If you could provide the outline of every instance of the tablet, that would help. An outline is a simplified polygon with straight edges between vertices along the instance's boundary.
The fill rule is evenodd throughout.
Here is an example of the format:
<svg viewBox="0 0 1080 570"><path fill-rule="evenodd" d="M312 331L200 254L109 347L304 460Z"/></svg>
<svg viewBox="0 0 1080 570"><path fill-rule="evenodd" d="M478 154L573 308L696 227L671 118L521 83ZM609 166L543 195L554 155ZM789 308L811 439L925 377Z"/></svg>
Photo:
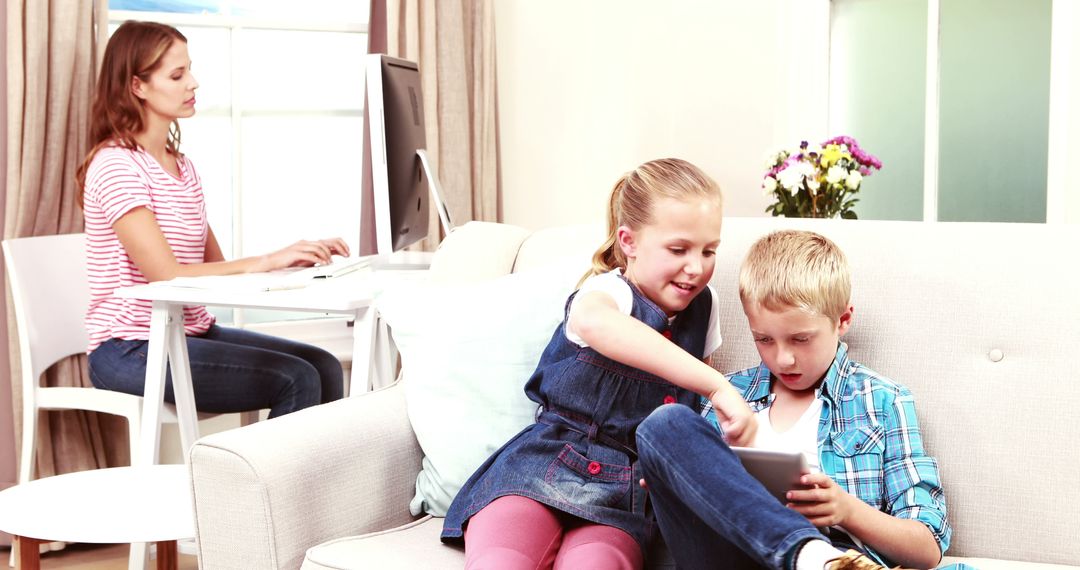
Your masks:
<svg viewBox="0 0 1080 570"><path fill-rule="evenodd" d="M788 490L805 488L799 481L803 472L807 470L805 459L802 453L759 449L732 446L732 450L741 461L747 472L761 482L766 489L783 504L787 504L786 494Z"/></svg>

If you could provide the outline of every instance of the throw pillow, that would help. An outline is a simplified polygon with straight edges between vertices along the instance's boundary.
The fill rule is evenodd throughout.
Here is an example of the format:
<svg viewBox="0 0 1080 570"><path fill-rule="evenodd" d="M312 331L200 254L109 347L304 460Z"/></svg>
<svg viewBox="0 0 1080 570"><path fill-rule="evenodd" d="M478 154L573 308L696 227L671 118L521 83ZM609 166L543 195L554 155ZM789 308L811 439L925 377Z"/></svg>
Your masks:
<svg viewBox="0 0 1080 570"><path fill-rule="evenodd" d="M410 421L425 455L411 508L414 515L424 512L443 517L457 492L481 463L519 431L534 421L537 405L526 398L523 390L552 334L563 318L564 303L586 267L570 261L477 283L444 285L415 283L379 294L375 307L388 324L402 361L402 378Z"/></svg>

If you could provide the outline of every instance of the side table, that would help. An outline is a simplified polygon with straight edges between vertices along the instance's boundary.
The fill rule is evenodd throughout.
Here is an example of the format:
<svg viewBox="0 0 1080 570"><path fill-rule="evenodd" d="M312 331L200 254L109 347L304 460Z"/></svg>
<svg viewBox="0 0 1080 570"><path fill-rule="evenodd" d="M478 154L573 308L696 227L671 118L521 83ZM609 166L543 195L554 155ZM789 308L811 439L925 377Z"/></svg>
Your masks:
<svg viewBox="0 0 1080 570"><path fill-rule="evenodd" d="M17 549L17 569L39 570L39 543L51 541L94 543L158 543L157 568L175 570L177 566L176 540L195 536L193 505L189 475L186 465L144 465L144 466L97 469L38 479L0 491L0 528L16 537L12 547Z"/></svg>

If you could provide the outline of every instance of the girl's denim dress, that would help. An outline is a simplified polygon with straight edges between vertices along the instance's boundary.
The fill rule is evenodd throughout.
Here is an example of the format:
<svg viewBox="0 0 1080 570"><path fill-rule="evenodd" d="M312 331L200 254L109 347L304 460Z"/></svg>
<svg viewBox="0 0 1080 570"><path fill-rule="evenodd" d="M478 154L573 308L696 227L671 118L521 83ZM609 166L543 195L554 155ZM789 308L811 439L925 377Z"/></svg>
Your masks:
<svg viewBox="0 0 1080 570"><path fill-rule="evenodd" d="M497 451L470 477L454 500L445 518L442 541L460 544L467 520L494 499L508 495L524 496L585 520L620 528L635 538L645 551L653 536L655 525L651 513L646 515L645 492L639 485L640 473L634 434L639 423L657 407L671 402L696 407L698 395L658 377L607 358L591 348L581 348L565 338L565 319L555 332L526 386L527 396L541 405L536 422L518 434ZM712 295L704 290L669 323L665 313L632 285L633 299L631 315L664 335L695 357L702 357L711 313ZM565 307L567 313L574 295L570 296Z"/></svg>

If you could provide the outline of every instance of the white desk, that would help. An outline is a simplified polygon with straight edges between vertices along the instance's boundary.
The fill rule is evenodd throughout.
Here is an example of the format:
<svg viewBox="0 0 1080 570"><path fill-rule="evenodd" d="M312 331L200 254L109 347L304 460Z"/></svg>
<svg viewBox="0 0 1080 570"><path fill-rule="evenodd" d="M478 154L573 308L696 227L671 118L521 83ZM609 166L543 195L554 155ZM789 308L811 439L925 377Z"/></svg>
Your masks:
<svg viewBox="0 0 1080 570"><path fill-rule="evenodd" d="M375 293L381 282L371 271L362 271L329 280L318 280L304 288L278 291L258 292L218 287L213 289L171 286L161 283L118 289L114 294L119 297L153 301L148 350L141 439L137 462L143 465L155 464L158 460L161 418L166 377L166 363L170 364L182 449L188 451L198 437L197 419L183 321L183 305L210 305L244 308L257 308L344 314L354 317L353 355L350 390L366 391L369 381L373 379L373 366L384 366L382 359L373 359L378 323L372 305ZM384 374L389 371L376 369L374 375Z"/></svg>

